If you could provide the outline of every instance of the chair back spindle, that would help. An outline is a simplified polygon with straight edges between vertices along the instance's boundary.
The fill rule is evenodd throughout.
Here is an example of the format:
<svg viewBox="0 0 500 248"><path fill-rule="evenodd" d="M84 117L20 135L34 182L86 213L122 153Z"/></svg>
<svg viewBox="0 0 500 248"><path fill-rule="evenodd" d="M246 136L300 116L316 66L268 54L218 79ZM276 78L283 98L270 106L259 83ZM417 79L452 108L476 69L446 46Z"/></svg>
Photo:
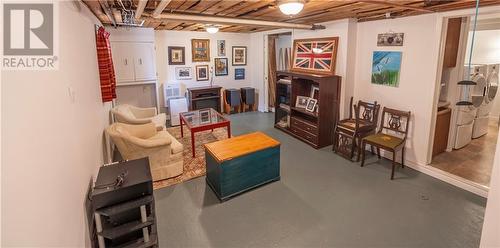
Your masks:
<svg viewBox="0 0 500 248"><path fill-rule="evenodd" d="M406 140L408 133L409 126L409 122L411 115L411 111L402 111L385 107L383 109L381 124L379 132L384 132L391 131L396 133L402 136L403 140Z"/></svg>

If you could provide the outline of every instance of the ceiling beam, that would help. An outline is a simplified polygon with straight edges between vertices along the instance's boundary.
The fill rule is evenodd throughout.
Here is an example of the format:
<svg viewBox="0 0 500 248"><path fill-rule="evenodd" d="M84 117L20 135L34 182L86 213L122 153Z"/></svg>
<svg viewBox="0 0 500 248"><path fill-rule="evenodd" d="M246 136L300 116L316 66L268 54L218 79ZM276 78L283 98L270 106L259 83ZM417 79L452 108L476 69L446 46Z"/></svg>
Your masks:
<svg viewBox="0 0 500 248"><path fill-rule="evenodd" d="M107 1L108 0L99 0L99 2L105 14L113 25L114 26L116 27L117 25L117 23L114 17L111 9Z"/></svg>
<svg viewBox="0 0 500 248"><path fill-rule="evenodd" d="M154 10L152 15L154 16L152 17L156 17L161 14L162 14L163 11L171 1L172 0L161 0L161 1L157 6L155 10Z"/></svg>
<svg viewBox="0 0 500 248"><path fill-rule="evenodd" d="M137 20L141 18L142 13L143 13L148 1L149 0L139 0L138 3L137 8L135 14L135 19L137 19Z"/></svg>
<svg viewBox="0 0 500 248"><path fill-rule="evenodd" d="M361 0L357 2L369 3L387 6L413 10L430 13L434 13L434 11L423 7L418 7L401 4L396 3L392 2L376 0Z"/></svg>
<svg viewBox="0 0 500 248"><path fill-rule="evenodd" d="M312 24L301 24L282 22L266 21L249 19L224 17L201 15L190 15L184 14L164 13L166 14L161 14L155 17L153 14L153 19L158 19L164 21L194 22L196 23L213 24L237 25L250 26L257 26L279 28L306 29L324 29L324 26Z"/></svg>

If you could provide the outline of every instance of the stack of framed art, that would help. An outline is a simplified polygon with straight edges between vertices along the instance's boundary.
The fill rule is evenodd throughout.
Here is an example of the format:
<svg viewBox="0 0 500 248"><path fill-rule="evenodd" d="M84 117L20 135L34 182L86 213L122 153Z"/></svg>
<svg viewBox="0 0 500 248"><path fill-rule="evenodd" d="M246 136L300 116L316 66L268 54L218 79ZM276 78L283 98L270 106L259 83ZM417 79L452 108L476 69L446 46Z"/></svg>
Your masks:
<svg viewBox="0 0 500 248"><path fill-rule="evenodd" d="M195 65L196 81L206 81L210 80L210 75L213 69L214 74L216 77L229 75L229 65L228 58L226 58L226 40L217 40L217 57L212 60L214 61L213 68L210 64ZM211 62L210 53L210 39L191 39L191 45L192 63ZM168 65L186 65L185 47L177 46L168 46ZM247 46L232 46L232 66L247 66ZM175 78L178 80L192 80L192 67L175 67ZM234 68L234 80L241 80L245 79L245 68Z"/></svg>
<svg viewBox="0 0 500 248"><path fill-rule="evenodd" d="M297 96L296 100L295 107L299 108L304 109L309 112L315 112L317 113L319 108L318 108L319 88L318 86L311 85L311 91L310 96Z"/></svg>

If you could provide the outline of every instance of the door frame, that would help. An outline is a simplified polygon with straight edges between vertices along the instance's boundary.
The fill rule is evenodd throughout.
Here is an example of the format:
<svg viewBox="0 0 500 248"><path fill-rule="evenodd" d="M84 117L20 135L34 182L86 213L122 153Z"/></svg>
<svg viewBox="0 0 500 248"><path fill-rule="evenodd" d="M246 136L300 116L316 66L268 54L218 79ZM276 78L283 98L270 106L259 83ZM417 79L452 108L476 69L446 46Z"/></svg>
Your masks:
<svg viewBox="0 0 500 248"><path fill-rule="evenodd" d="M265 33L263 37L264 59L263 67L264 71L263 78L263 85L264 103L264 107L261 109L265 112L269 112L270 108L269 107L269 90L268 85L269 87L268 76L269 78L268 71L268 64L269 58L268 43L269 37L270 35L289 34L291 37L292 44L293 44L294 36L294 30L281 29L281 30L270 31Z"/></svg>

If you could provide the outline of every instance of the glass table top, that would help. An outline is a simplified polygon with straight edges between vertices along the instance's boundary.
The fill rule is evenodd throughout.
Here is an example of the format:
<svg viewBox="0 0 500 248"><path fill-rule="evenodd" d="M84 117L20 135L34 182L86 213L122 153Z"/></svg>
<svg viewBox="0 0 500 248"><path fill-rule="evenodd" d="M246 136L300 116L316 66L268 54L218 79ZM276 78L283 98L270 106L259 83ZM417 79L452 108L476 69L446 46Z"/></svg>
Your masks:
<svg viewBox="0 0 500 248"><path fill-rule="evenodd" d="M203 109L180 113L181 117L184 121L188 127L195 127L207 125L211 125L228 121L227 119L215 110L211 108L205 108L207 109Z"/></svg>

